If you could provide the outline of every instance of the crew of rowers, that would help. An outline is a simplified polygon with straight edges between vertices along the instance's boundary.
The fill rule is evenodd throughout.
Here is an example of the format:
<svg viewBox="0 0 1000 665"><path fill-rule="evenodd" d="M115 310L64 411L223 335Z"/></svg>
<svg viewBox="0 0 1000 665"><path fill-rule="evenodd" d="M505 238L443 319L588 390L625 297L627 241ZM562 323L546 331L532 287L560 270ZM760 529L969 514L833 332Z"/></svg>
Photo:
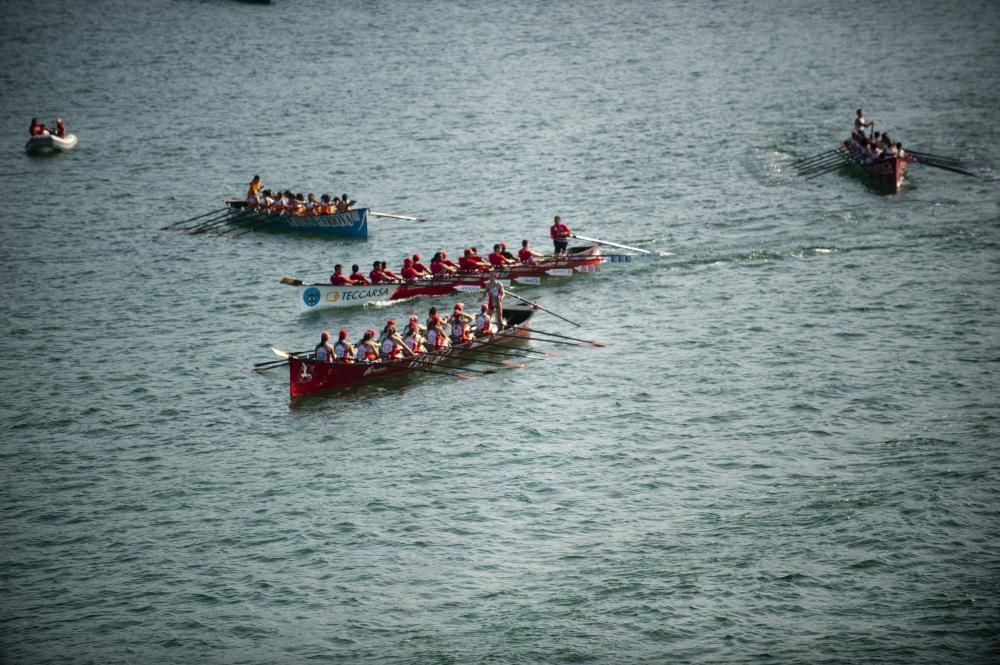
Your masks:
<svg viewBox="0 0 1000 665"><path fill-rule="evenodd" d="M880 160L898 157L905 157L906 153L901 144L892 140L887 132L873 132L874 121L866 121L862 109L857 109L854 121L854 129L849 140L844 141L843 145L848 151L857 156L866 164L871 164ZM870 136L865 136L864 130L867 128L872 130Z"/></svg>
<svg viewBox="0 0 1000 665"><path fill-rule="evenodd" d="M275 214L306 216L326 215L350 211L355 201L349 201L346 192L339 198L324 194L318 198L312 193L305 195L301 193L294 194L289 190L273 192L269 189L261 189L260 175L255 175L249 185L245 201L247 210L255 210Z"/></svg>
<svg viewBox="0 0 1000 665"><path fill-rule="evenodd" d="M478 314L474 317L465 312L463 303L456 303L450 315L442 316L434 306L430 308L428 317L423 325L416 314L410 315L408 323L399 331L395 320L390 319L379 333L372 329L367 330L357 344L349 343L347 330L340 330L336 342L330 343L331 336L328 331L322 331L320 343L315 347L313 357L317 361L330 363L339 362L351 363L392 361L414 356L419 353L440 352L453 346L495 333L498 329L497 321L503 321L499 304L502 294L495 300L499 306L493 307L493 298L489 303L483 303Z"/></svg>
<svg viewBox="0 0 1000 665"><path fill-rule="evenodd" d="M517 256L508 251L505 243L495 243L492 252L485 258L478 254L477 248L473 247L465 248L457 263L449 259L445 251L436 251L428 266L422 263L419 253L405 259L399 273L389 270L385 261L375 261L367 276L363 274L357 264L352 265L350 274L345 276L343 266L339 264L335 265L334 272L330 277L330 283L337 286L400 283L431 279L444 279L455 274L477 274L491 271L497 271L514 266L534 263L545 256L529 248L529 241L524 239Z"/></svg>

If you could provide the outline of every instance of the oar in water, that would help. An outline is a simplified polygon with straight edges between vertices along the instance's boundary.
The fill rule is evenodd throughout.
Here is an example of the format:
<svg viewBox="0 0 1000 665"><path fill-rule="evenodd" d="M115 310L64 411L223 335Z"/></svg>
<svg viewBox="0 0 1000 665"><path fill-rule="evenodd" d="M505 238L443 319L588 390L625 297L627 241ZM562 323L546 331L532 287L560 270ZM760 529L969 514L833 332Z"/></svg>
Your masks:
<svg viewBox="0 0 1000 665"><path fill-rule="evenodd" d="M420 222L430 221L424 217L407 216L373 211L370 210L368 214L372 216Z"/></svg>
<svg viewBox="0 0 1000 665"><path fill-rule="evenodd" d="M228 210L228 206L223 208L187 219L172 223L162 227L161 230L166 230L200 219L217 214L224 211Z"/></svg>
<svg viewBox="0 0 1000 665"><path fill-rule="evenodd" d="M837 152L837 148L832 150L828 150L813 156L797 160L792 162L790 165L800 167L806 164L822 160Z"/></svg>
<svg viewBox="0 0 1000 665"><path fill-rule="evenodd" d="M229 217L234 213L228 209L227 210L208 219L191 226L181 227L178 229L182 234L186 234L201 228L204 227L211 226Z"/></svg>
<svg viewBox="0 0 1000 665"><path fill-rule="evenodd" d="M581 327L581 324L575 322L550 310L544 308L536 303L525 299L515 294L508 291L506 294L537 309L548 313L577 327Z"/></svg>
<svg viewBox="0 0 1000 665"><path fill-rule="evenodd" d="M797 170L797 175L807 175L813 172L820 171L832 166L838 166L850 161L848 157L845 154L841 153L823 161Z"/></svg>
<svg viewBox="0 0 1000 665"><path fill-rule="evenodd" d="M302 280L295 278L287 276L283 276L279 281L279 283L289 285L296 286L300 286L304 284Z"/></svg>
<svg viewBox="0 0 1000 665"><path fill-rule="evenodd" d="M951 165L958 166L962 164L961 160L955 158L909 149L905 151L920 158L932 160Z"/></svg>
<svg viewBox="0 0 1000 665"><path fill-rule="evenodd" d="M591 242L597 244L610 246L646 254L654 254L655 252L648 250L607 241L574 234L570 234L570 237L588 242Z"/></svg>
<svg viewBox="0 0 1000 665"><path fill-rule="evenodd" d="M918 159L917 163L953 172L978 179L978 176L971 172L951 166L939 163L935 161L930 161L923 159Z"/></svg>
<svg viewBox="0 0 1000 665"><path fill-rule="evenodd" d="M573 341L596 347L607 347L608 344L592 340L587 340L550 332L543 331L533 328L531 330L532 334L539 334Z"/></svg>
<svg viewBox="0 0 1000 665"><path fill-rule="evenodd" d="M523 368L528 366L522 363L518 364L498 361L494 361L478 358L464 358L458 355L452 355L445 352L429 351L425 351L426 355L439 356L444 359L465 360L475 363L487 364L512 368Z"/></svg>
<svg viewBox="0 0 1000 665"><path fill-rule="evenodd" d="M464 353L499 353L492 351L480 351L478 347L482 346L495 347L512 350L520 353L544 356L553 357L557 355L546 352L529 349L520 346L477 340L477 348L464 351ZM501 355L508 355L507 352Z"/></svg>
<svg viewBox="0 0 1000 665"><path fill-rule="evenodd" d="M281 215L264 214L262 215L257 215L257 219L251 219L247 227L229 236L228 239L236 239L243 235L250 233L275 223L280 220Z"/></svg>
<svg viewBox="0 0 1000 665"><path fill-rule="evenodd" d="M810 180L825 174L836 171L853 163L845 159L844 161L833 164L815 172L813 172L805 177L806 180Z"/></svg>
<svg viewBox="0 0 1000 665"><path fill-rule="evenodd" d="M232 223L236 220L246 217L249 214L244 211L229 211L227 214L220 218L189 228L183 229L181 233L194 235L204 233L211 229L223 227Z"/></svg>

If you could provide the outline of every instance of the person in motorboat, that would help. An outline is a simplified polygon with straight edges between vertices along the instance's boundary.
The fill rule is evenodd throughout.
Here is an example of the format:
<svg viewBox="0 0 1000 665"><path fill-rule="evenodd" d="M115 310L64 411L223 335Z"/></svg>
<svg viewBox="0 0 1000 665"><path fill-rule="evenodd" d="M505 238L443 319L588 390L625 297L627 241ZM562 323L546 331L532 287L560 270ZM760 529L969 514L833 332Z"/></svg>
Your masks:
<svg viewBox="0 0 1000 665"><path fill-rule="evenodd" d="M330 333L324 330L321 334L321 342L315 347L313 356L316 361L323 362L332 363L334 356L334 347L329 343Z"/></svg>
<svg viewBox="0 0 1000 665"><path fill-rule="evenodd" d="M572 233L571 229L563 223L560 216L556 215L550 229L550 236L553 242L554 248L554 254L557 256L568 253L567 246L569 237Z"/></svg>
<svg viewBox="0 0 1000 665"><path fill-rule="evenodd" d="M376 333L373 329L369 329L364 334L362 338L357 345L355 356L356 362L374 362L379 360L379 350L374 338Z"/></svg>
<svg viewBox="0 0 1000 665"><path fill-rule="evenodd" d="M525 238L521 244L521 248L518 252L518 257L523 264L529 264L534 263L536 259L541 259L544 255L540 253L536 252L529 248L529 241Z"/></svg>
<svg viewBox="0 0 1000 665"><path fill-rule="evenodd" d="M30 136L46 136L50 134L47 128L43 124L39 122L37 118L32 118L31 124L29 130Z"/></svg>
<svg viewBox="0 0 1000 665"><path fill-rule="evenodd" d="M370 285L371 281L361 272L358 264L352 264L352 273L348 277L352 282L353 284L360 285Z"/></svg>
<svg viewBox="0 0 1000 665"><path fill-rule="evenodd" d="M330 283L336 286L353 285L354 281L343 275L343 266L340 264L335 264L334 272L330 277Z"/></svg>
<svg viewBox="0 0 1000 665"><path fill-rule="evenodd" d="M64 124L61 118L56 118L56 136L60 138L65 138L66 133Z"/></svg>
<svg viewBox="0 0 1000 665"><path fill-rule="evenodd" d="M344 329L339 331L338 340L333 347L333 353L335 361L344 362L353 362L353 358L356 351L353 345L347 341L348 331Z"/></svg>

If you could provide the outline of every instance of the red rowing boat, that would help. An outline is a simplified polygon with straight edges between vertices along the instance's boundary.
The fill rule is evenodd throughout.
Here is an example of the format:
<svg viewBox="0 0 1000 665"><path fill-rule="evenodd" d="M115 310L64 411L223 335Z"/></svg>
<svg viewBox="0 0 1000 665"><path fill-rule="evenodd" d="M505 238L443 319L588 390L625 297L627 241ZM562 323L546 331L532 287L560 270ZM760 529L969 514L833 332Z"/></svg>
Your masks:
<svg viewBox="0 0 1000 665"><path fill-rule="evenodd" d="M577 272L594 272L598 270L603 258L599 247L589 247L576 253L558 257L546 257L530 264L517 264L494 272L459 273L442 277L415 280L398 284L354 285L336 285L320 283L306 284L301 280L283 276L281 283L297 287L299 308L303 311L363 305L370 303L402 300L424 296L438 296L485 289L490 274L496 274L499 281L506 286L513 284L536 285L545 277L568 277Z"/></svg>
<svg viewBox="0 0 1000 665"><path fill-rule="evenodd" d="M842 152L852 164L861 170L875 185L895 193L899 191L908 165L916 161L912 156L906 155L902 157L892 156L879 158L873 161L867 159L862 150L858 147L849 149L841 148ZM847 141L851 146L857 145L852 141Z"/></svg>
<svg viewBox="0 0 1000 665"><path fill-rule="evenodd" d="M454 375L449 369L455 369L454 365L444 365L446 361L472 361L471 356L477 353L489 353L490 345L501 342L527 338L530 331L528 324L534 313L534 308L503 308L507 326L498 332L430 353L421 353L411 357L389 361L345 363L341 362L330 363L294 356L289 356L289 380L290 396L294 398L321 393L349 386L373 382L415 373L440 373Z"/></svg>

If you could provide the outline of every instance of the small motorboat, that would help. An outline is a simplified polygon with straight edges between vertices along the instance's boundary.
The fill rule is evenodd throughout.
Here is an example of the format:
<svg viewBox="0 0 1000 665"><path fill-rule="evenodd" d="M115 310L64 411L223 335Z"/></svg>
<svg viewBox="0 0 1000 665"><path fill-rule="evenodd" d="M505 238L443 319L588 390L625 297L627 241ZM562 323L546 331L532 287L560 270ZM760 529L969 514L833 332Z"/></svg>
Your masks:
<svg viewBox="0 0 1000 665"><path fill-rule="evenodd" d="M73 149L77 144L77 138L75 134L68 133L61 137L51 134L47 134L31 136L25 145L25 149L28 154L50 154L69 151Z"/></svg>

